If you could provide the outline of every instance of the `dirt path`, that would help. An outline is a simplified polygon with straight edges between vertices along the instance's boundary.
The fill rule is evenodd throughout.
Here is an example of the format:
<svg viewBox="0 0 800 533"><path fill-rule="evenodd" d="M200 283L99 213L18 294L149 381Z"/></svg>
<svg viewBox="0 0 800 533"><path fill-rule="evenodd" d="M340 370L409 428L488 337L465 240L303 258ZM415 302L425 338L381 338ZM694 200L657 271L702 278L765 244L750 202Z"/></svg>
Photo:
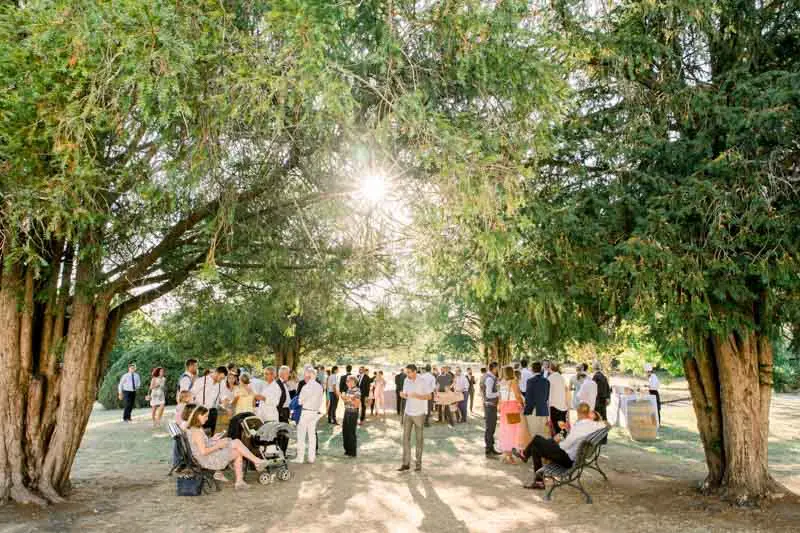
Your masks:
<svg viewBox="0 0 800 533"><path fill-rule="evenodd" d="M64 532L216 531L232 533L304 531L310 533L358 526L360 531L498 532L539 530L547 532L670 531L798 531L800 507L795 496L787 496L763 510L737 510L698 495L691 487L704 476L705 468L689 404L676 403L664 408L665 428L658 443L634 443L621 430L614 430L600 462L611 478L608 486L595 474L588 475L587 489L593 494L594 504L587 507L577 493L566 487L556 491L554 501L545 503L539 494L520 488L530 470L484 459L482 452L482 422L478 417L454 430L438 424L426 431L424 473L398 474L400 427L397 417L369 421L359 432L359 459L345 460L339 431L321 422L321 456L316 464L293 467L293 480L264 487L251 478L252 486L246 493L226 488L220 493L199 498L177 498L173 479L165 477L171 444L165 432L152 429L142 412L133 425L121 424L119 411L95 411L73 469L73 492L68 503L44 509L13 506L0 507L0 532ZM800 405L798 396L779 396L775 399L770 463L778 480L800 493L800 429L794 421Z"/></svg>

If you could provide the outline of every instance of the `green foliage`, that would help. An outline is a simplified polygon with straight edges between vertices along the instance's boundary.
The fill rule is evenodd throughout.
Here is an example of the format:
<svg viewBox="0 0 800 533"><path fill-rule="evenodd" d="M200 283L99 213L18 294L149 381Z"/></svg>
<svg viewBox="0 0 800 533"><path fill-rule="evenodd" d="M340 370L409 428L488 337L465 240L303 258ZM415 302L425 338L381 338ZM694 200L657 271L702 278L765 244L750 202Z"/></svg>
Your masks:
<svg viewBox="0 0 800 533"><path fill-rule="evenodd" d="M793 352L788 344L785 340L780 340L774 343L773 380L773 387L776 392L793 392L800 389L800 356L795 352Z"/></svg>
<svg viewBox="0 0 800 533"><path fill-rule="evenodd" d="M142 386L136 395L136 407L149 407L149 402L145 400L150 385L150 371L159 366L165 368L167 378L166 391L166 399L168 404L174 404L177 387L177 382L184 369L184 359L176 352L170 349L169 344L163 341L155 340L141 342L137 340L117 351L118 356L116 361L109 368L100 387L97 400L107 409L122 408L122 402L118 400L118 384L123 374L127 372L129 363L135 363L142 382Z"/></svg>
<svg viewBox="0 0 800 533"><path fill-rule="evenodd" d="M524 263L545 296L570 315L583 316L609 331L621 317L642 323L676 366L697 338L734 331L754 331L770 335L796 314L800 247L800 205L796 177L800 115L798 104L800 73L796 36L796 1L775 8L741 3L706 1L690 3L668 2L621 2L605 12L584 13L576 3L564 3L563 24L570 36L576 68L571 110L554 129L557 148L541 165L542 180L531 184L521 227L524 240L532 244Z"/></svg>

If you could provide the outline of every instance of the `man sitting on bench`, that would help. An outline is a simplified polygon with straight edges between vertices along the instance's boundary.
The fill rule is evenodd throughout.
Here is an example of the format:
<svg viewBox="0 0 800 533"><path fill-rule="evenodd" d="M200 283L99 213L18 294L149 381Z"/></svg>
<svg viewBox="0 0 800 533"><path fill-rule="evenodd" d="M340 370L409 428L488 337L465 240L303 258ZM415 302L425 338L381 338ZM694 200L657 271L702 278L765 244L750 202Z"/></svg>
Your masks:
<svg viewBox="0 0 800 533"><path fill-rule="evenodd" d="M523 486L529 489L545 489L544 480L538 473L542 466L542 457L565 468L572 468L580 443L592 433L606 427L605 422L597 422L592 419L592 411L589 405L585 403L580 403L577 409L577 415L578 419L571 429L567 437L562 440L561 436L557 434L553 439L546 439L541 436L537 435L519 456L523 460L527 462L529 457L533 457L535 477L532 483Z"/></svg>

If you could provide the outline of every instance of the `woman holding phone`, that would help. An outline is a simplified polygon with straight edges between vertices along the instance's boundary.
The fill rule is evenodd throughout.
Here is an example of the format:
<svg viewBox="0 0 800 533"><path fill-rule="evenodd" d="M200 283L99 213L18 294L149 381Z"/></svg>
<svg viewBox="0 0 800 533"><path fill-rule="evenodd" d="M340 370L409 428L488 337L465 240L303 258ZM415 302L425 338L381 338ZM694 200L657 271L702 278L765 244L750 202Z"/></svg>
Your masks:
<svg viewBox="0 0 800 533"><path fill-rule="evenodd" d="M234 463L235 481L234 488L239 489L247 488L243 475L243 459L247 459L253 463L258 471L262 471L266 465L267 461L256 457L237 439L222 438L223 433L219 433L208 439L202 428L208 420L209 410L202 406L195 406L187 417L189 438L192 454L202 467L215 471L214 479L220 481L228 481L222 471L232 462Z"/></svg>

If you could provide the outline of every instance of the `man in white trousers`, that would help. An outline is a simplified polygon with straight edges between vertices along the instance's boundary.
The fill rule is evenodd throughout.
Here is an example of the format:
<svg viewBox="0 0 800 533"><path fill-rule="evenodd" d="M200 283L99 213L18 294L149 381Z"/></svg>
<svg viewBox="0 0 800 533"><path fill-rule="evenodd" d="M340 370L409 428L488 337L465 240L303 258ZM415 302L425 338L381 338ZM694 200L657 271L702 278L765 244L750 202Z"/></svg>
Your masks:
<svg viewBox="0 0 800 533"><path fill-rule="evenodd" d="M306 437L308 441L308 463L314 463L316 454L316 425L320 416L320 410L323 400L323 388L316 380L316 371L310 366L304 369L304 379L305 383L300 391L298 402L302 410L297 427L297 456L293 462L300 464L304 462L306 443Z"/></svg>

